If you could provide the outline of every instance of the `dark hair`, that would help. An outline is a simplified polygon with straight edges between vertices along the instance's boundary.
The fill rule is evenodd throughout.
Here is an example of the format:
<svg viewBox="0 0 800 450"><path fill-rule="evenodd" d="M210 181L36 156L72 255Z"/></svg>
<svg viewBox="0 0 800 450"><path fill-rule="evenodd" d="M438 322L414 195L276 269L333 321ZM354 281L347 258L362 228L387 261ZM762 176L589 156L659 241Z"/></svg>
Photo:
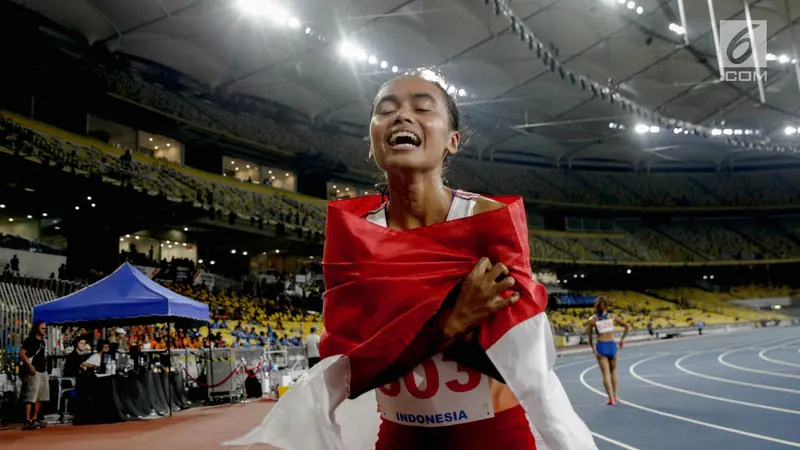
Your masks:
<svg viewBox="0 0 800 450"><path fill-rule="evenodd" d="M100 339L99 341L98 339L97 348L98 350L102 350L102 348L106 345L110 345L109 341L105 339Z"/></svg>
<svg viewBox="0 0 800 450"><path fill-rule="evenodd" d="M310 331L312 334L316 332L317 331L315 327L312 327L310 330Z"/></svg>
<svg viewBox="0 0 800 450"><path fill-rule="evenodd" d="M607 298L602 296L598 296L596 300L595 305L595 313L599 315L603 312L608 310L609 308L609 304Z"/></svg>
<svg viewBox="0 0 800 450"><path fill-rule="evenodd" d="M86 338L83 336L77 336L73 341L73 346L76 350L78 346L78 344L82 341L86 342Z"/></svg>
<svg viewBox="0 0 800 450"><path fill-rule="evenodd" d="M45 323L44 321L40 320L34 322L32 327L29 333L29 337L35 337L40 326Z"/></svg>
<svg viewBox="0 0 800 450"><path fill-rule="evenodd" d="M418 77L430 83L438 88L445 100L445 104L449 119L451 131L461 132L461 114L459 106L455 97L447 92L446 88L442 85L444 78L437 69L423 68L419 68L411 70L387 80L378 90L378 92L382 91L387 85L399 79L409 77ZM376 172L376 182L375 186L382 196L388 196L388 187L386 173L382 171ZM445 155L443 166L443 175L446 173L450 154ZM373 99L370 116L374 115L377 100L377 96ZM431 74L435 76L435 80L431 80L426 74Z"/></svg>

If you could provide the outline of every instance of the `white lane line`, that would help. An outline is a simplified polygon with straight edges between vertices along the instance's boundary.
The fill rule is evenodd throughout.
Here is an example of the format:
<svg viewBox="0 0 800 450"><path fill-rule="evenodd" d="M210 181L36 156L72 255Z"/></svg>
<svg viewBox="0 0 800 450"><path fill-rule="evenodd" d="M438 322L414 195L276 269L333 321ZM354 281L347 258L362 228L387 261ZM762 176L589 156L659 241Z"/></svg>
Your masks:
<svg viewBox="0 0 800 450"><path fill-rule="evenodd" d="M655 356L640 360L633 364L629 369L629 373L635 378L641 381L663 389L669 390L695 396L718 401L767 410L791 414L800 415L800 411L789 409L776 407L760 404L711 395L699 392L662 384L647 379L637 374L635 369L638 365L656 358L659 356Z"/></svg>
<svg viewBox="0 0 800 450"><path fill-rule="evenodd" d="M627 401L621 400L622 404L647 412L702 426L748 437L785 445L797 448L800 448L800 442L787 441L780 439L732 428L722 426L670 413L640 405ZM583 371L580 375L580 381L586 388L602 397L606 397L607 395L588 384L585 380L585 374L597 366L593 365Z"/></svg>
<svg viewBox="0 0 800 450"><path fill-rule="evenodd" d="M800 394L800 390L779 387L759 384L719 377L709 375L695 372L682 366L681 362L691 357L701 354L701 352L697 352L681 357L675 361L675 367L685 373L690 375L715 381L738 385L762 389L796 394Z"/></svg>
<svg viewBox="0 0 800 450"><path fill-rule="evenodd" d="M800 364L779 360L766 356L766 353L769 351L785 345L783 344L777 346L766 348L762 350L758 353L759 358L765 361L776 364L787 366L800 368ZM792 341L790 342L796 342Z"/></svg>
<svg viewBox="0 0 800 450"><path fill-rule="evenodd" d="M637 448L624 443L592 431L591 430L591 434L595 437L610 443L626 450L640 450Z"/></svg>
<svg viewBox="0 0 800 450"><path fill-rule="evenodd" d="M749 368L730 363L724 360L725 356L729 355L742 349L737 350L733 350L729 351L723 353L718 356L717 361L721 364L734 369L744 371L772 376L782 377L785 378L800 379L800 376L791 374L778 373L769 371Z"/></svg>

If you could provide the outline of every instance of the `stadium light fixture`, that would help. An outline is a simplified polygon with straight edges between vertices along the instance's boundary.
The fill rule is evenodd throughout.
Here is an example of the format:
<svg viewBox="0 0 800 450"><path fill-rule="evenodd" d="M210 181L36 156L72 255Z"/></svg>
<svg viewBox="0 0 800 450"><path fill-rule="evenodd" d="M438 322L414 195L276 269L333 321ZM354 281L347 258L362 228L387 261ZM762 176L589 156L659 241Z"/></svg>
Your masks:
<svg viewBox="0 0 800 450"><path fill-rule="evenodd" d="M380 66L382 69L386 69L388 66L388 65L387 61L381 61Z"/></svg>
<svg viewBox="0 0 800 450"><path fill-rule="evenodd" d="M211 261L210 262L211 265L215 265L215 261L213 260Z"/></svg>
<svg viewBox="0 0 800 450"><path fill-rule="evenodd" d="M120 242L123 242L124 240L124 238L120 238Z"/></svg>
<svg viewBox="0 0 800 450"><path fill-rule="evenodd" d="M714 136L718 136L722 135L722 130L720 129L715 129L717 128L713 129L711 133L713 137Z"/></svg>
<svg viewBox="0 0 800 450"><path fill-rule="evenodd" d="M392 70L391 68L392 73L397 73L399 69L397 66L392 66Z"/></svg>
<svg viewBox="0 0 800 450"><path fill-rule="evenodd" d="M275 252L277 254L281 253L279 252L281 251L276 249Z"/></svg>
<svg viewBox="0 0 800 450"><path fill-rule="evenodd" d="M5 209L6 205L5 207L5 204L0 204L0 209Z"/></svg>
<svg viewBox="0 0 800 450"><path fill-rule="evenodd" d="M130 235L128 234L125 235L126 238L130 238Z"/></svg>
<svg viewBox="0 0 800 450"><path fill-rule="evenodd" d="M636 10L637 14L642 15L644 11L643 7L640 6L636 8Z"/></svg>
<svg viewBox="0 0 800 450"><path fill-rule="evenodd" d="M92 207L94 208L96 205L95 203L92 203L91 206Z"/></svg>
<svg viewBox="0 0 800 450"><path fill-rule="evenodd" d="M634 9L636 5L635 2L631 1L630 0L627 4L627 8L632 10Z"/></svg>
<svg viewBox="0 0 800 450"><path fill-rule="evenodd" d="M32 219L34 217L31 215L27 215L27 217L28 219Z"/></svg>
<svg viewBox="0 0 800 450"><path fill-rule="evenodd" d="M81 208L79 206L75 206L75 210L79 210Z"/></svg>
<svg viewBox="0 0 800 450"><path fill-rule="evenodd" d="M234 249L232 249L231 252L231 254L236 254L236 250Z"/></svg>
<svg viewBox="0 0 800 450"><path fill-rule="evenodd" d="M786 64L786 63L790 62L791 58L787 55L783 54L778 57L778 62L782 64Z"/></svg>
<svg viewBox="0 0 800 450"><path fill-rule="evenodd" d="M248 254L248 252L247 251L243 251L242 254L243 256L247 256Z"/></svg>
<svg viewBox="0 0 800 450"><path fill-rule="evenodd" d="M647 125L643 124L637 124L635 128L635 132L639 134L643 134L649 132L651 128Z"/></svg>
<svg viewBox="0 0 800 450"><path fill-rule="evenodd" d="M784 132L785 134L790 136L795 134L798 133L798 128L791 126L787 126L784 130Z"/></svg>
<svg viewBox="0 0 800 450"><path fill-rule="evenodd" d="M685 29L681 26L677 24L674 23L670 23L669 27L669 31L670 30L677 34L681 35L685 34Z"/></svg>
<svg viewBox="0 0 800 450"><path fill-rule="evenodd" d="M656 126L650 126L649 128L649 132L652 133L656 133L660 132L660 127Z"/></svg>
<svg viewBox="0 0 800 450"><path fill-rule="evenodd" d="M135 239L138 240L141 238L139 236L135 236Z"/></svg>
<svg viewBox="0 0 800 450"><path fill-rule="evenodd" d="M633 273L632 272L632 271L631 269L627 269L626 273L629 274Z"/></svg>
<svg viewBox="0 0 800 450"><path fill-rule="evenodd" d="M722 132L724 135L729 136L733 134L733 130L731 129L724 129Z"/></svg>
<svg viewBox="0 0 800 450"><path fill-rule="evenodd" d="M203 264L203 260L201 259L199 259L198 262L199 264Z"/></svg>
<svg viewBox="0 0 800 450"><path fill-rule="evenodd" d="M42 213L42 217L46 217L44 218L48 217L48 214L47 213Z"/></svg>
<svg viewBox="0 0 800 450"><path fill-rule="evenodd" d="M87 196L87 200L90 201L92 200L92 197L91 196Z"/></svg>
<svg viewBox="0 0 800 450"><path fill-rule="evenodd" d="M185 232L189 231L188 230L188 227L184 227L183 230Z"/></svg>

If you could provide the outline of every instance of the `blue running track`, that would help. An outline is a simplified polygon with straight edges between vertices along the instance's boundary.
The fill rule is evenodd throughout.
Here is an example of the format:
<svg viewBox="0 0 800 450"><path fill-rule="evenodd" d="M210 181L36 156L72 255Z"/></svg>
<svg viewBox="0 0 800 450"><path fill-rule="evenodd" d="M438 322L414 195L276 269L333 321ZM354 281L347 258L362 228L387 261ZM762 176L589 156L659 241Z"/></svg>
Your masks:
<svg viewBox="0 0 800 450"><path fill-rule="evenodd" d="M556 371L576 410L592 431L600 449L655 450L692 449L717 450L764 450L800 448L800 327L761 329L750 331L681 339L625 348L620 351L618 366L621 404L613 407L605 405L606 397L597 363L591 354L564 356L558 360Z"/></svg>

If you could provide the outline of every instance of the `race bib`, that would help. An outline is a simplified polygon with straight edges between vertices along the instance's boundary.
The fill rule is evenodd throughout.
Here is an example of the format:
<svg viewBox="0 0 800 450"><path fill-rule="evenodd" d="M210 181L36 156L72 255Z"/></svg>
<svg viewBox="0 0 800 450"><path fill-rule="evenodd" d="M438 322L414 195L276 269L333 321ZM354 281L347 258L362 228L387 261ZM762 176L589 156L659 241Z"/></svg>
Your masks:
<svg viewBox="0 0 800 450"><path fill-rule="evenodd" d="M377 389L376 395L382 419L404 425L426 427L444 427L477 421L495 417L490 392L490 377L467 368L453 361L444 359L443 354L438 354L421 364L404 377Z"/></svg>
<svg viewBox="0 0 800 450"><path fill-rule="evenodd" d="M599 334L612 333L614 330L614 321L611 317L607 319L599 320L596 321L595 326Z"/></svg>

